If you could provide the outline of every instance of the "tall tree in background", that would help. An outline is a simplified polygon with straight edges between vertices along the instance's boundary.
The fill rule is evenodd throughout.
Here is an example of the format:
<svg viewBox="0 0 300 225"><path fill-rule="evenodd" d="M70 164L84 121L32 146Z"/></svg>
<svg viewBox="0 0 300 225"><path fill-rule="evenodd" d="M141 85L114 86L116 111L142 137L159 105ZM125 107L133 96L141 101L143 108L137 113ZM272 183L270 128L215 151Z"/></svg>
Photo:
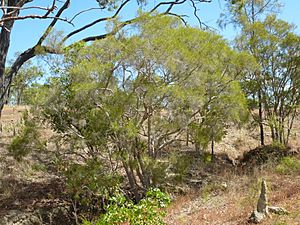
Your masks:
<svg viewBox="0 0 300 225"><path fill-rule="evenodd" d="M65 11L69 8L72 3L76 4L76 2L71 0L66 0L62 1L52 0L44 1L43 5L35 0L1 0L0 10L0 112L1 112L6 101L7 101L9 89L13 79L23 64L30 59L40 54L49 53L59 54L61 49L54 48L48 45L44 42L60 20L70 24L74 24L77 17L91 10L100 9L106 12L110 12L112 16L104 17L100 17L92 21L87 22L83 27L75 27L75 29L63 37L58 44L58 46L63 46L71 38L89 28L105 22L114 20L119 16L126 6L132 2L136 3L137 10L133 12L133 17L130 19L122 21L116 26L106 33L96 34L93 36L87 36L77 41L88 42L98 40L106 37L111 34L114 34L129 24L136 22L139 18L139 16L134 16L138 9L147 8L149 9L145 12L149 14L158 13L163 15L180 16L172 12L173 8L184 3L192 3L192 10L197 13L196 2L210 2L210 0L186 0L162 1L154 2L154 7L141 7L147 4L143 1L125 0L118 0L108 1L96 0L95 8L83 9L79 12L74 12L73 18L65 18L63 15ZM13 63L9 71L5 74L5 69L8 51L11 44L11 34L14 24L19 20L24 20L28 19L37 19L38 24L45 20L52 20L45 31L36 42L36 44L20 54Z"/></svg>
<svg viewBox="0 0 300 225"><path fill-rule="evenodd" d="M261 68L259 83L260 83L261 103L264 109L265 123L271 130L272 141L283 144L287 144L300 101L299 87L300 83L299 73L300 51L300 37L295 34L293 26L284 21L277 19L275 15L269 15L264 20L254 23L250 29L255 34L255 38L250 38L246 34L241 34L237 41L237 45L240 49L244 49L248 45L256 45L256 58ZM253 86L248 79L245 86L249 91L253 93Z"/></svg>
<svg viewBox="0 0 300 225"><path fill-rule="evenodd" d="M287 144L299 103L299 56L300 52L299 43L299 37L294 32L294 27L286 22L276 18L275 14L280 8L278 1L252 0L248 0L229 5L230 12L227 16L227 21L223 19L223 22L232 22L240 29L240 33L235 40L236 46L239 50L248 52L253 55L259 65L259 69L245 77L242 81L245 90L253 104L251 110L258 108L258 120L260 128L261 145L265 144L264 137L265 135L264 126L268 126L271 131L272 141Z"/></svg>
<svg viewBox="0 0 300 225"><path fill-rule="evenodd" d="M227 3L227 12L222 15L220 21L221 27L225 26L230 23L234 25L235 27L240 29L240 34L248 37L249 42L244 44L240 49L248 52L255 57L258 63L259 61L258 48L257 43L255 43L256 38L256 34L252 28L256 25L254 24L259 21L265 17L265 13L269 11L275 11L279 9L279 5L277 0L246 0L244 1L232 1ZM260 130L260 141L261 145L265 145L264 122L262 99L262 83L263 77L259 68L254 72L250 73L248 77L244 80L251 82L251 89L249 93L250 98L254 101L252 102L257 103L258 111L258 117L254 116L254 119L258 122Z"/></svg>

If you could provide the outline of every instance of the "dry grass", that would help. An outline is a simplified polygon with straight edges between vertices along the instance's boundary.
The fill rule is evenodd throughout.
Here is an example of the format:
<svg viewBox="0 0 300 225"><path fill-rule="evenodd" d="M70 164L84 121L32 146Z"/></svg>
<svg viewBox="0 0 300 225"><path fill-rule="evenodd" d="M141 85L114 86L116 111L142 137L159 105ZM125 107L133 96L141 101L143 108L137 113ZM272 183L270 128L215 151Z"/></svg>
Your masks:
<svg viewBox="0 0 300 225"><path fill-rule="evenodd" d="M237 177L233 180L228 182L228 186L226 190L220 192L216 195L212 194L206 199L203 198L203 189L196 194L194 193L179 198L172 204L168 210L168 215L165 222L170 225L179 225L214 224L231 225L248 224L247 220L256 204L259 192L259 181L256 176L250 177L243 176L241 177ZM269 187L269 199L270 205L285 207L290 213L289 215L273 216L265 220L262 224L266 225L277 224L300 225L300 177L287 176L272 174L259 174L267 179Z"/></svg>
<svg viewBox="0 0 300 225"><path fill-rule="evenodd" d="M258 171L250 176L227 176L227 188L222 191L216 191L212 188L203 187L202 189L180 197L169 207L166 222L169 225L200 225L204 224L215 225L219 224L226 225L239 225L248 224L247 220L255 207L259 193L261 177L264 177L267 181L269 189L268 193L270 205L284 207L291 213L288 215L274 215L270 218L268 218L261 224L266 225L284 224L293 225L300 225L300 175L278 175L270 170L262 173ZM210 192L206 193L208 189Z"/></svg>

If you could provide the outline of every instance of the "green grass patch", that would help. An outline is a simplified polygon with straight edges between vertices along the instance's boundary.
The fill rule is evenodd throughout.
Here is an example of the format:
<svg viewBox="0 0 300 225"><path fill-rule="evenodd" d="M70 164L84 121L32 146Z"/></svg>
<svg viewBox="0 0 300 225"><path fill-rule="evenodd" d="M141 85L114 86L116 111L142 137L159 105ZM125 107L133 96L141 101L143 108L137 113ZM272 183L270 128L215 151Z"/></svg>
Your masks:
<svg viewBox="0 0 300 225"><path fill-rule="evenodd" d="M292 174L299 173L300 175L300 160L297 159L292 157L284 157L281 161L279 165L277 165L275 169L276 171L277 172L281 174Z"/></svg>

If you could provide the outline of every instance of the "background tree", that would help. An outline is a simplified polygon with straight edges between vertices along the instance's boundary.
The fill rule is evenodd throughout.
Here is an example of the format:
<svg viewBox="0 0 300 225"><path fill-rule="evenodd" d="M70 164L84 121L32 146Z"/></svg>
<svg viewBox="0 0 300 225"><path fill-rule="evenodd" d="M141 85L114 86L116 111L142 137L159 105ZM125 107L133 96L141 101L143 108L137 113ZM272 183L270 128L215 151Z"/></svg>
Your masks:
<svg viewBox="0 0 300 225"><path fill-rule="evenodd" d="M275 12L281 7L277 0L268 1L262 0L246 0L244 1L232 1L227 3L227 11L221 17L219 21L221 27L225 27L228 24L233 24L235 27L240 29L241 36L247 36L248 42L244 44L240 50L246 51L252 55L257 61L259 66L261 66L259 59L259 46L257 42L257 34L253 29L256 23L263 20L267 15L269 13ZM260 141L261 145L265 144L264 135L265 137L264 126L264 117L262 85L262 81L264 78L261 69L257 69L256 71L249 73L247 77L243 81L248 83L244 85L250 88L245 89L248 95L249 99L251 99L254 104L250 104L251 106L255 106L255 109L258 108L258 116L253 117L259 125L260 131ZM238 43L238 37L236 41ZM253 110L253 108L249 110Z"/></svg>
<svg viewBox="0 0 300 225"><path fill-rule="evenodd" d="M300 51L299 44L300 37L294 33L294 26L291 25L284 21L277 19L275 15L271 15L266 17L263 21L258 21L254 23L252 27L249 27L256 37L249 38L246 34L241 34L237 41L238 48L242 49L250 43L252 45L256 45L256 54L257 60L261 67L261 77L259 78L262 99L261 100L265 114L266 125L270 127L273 142L278 142L283 144L287 144L295 116L296 116L299 103L299 95L298 91L299 87L299 73L298 69L299 65L299 55ZM253 92L253 86L249 84L248 89Z"/></svg>
<svg viewBox="0 0 300 225"><path fill-rule="evenodd" d="M18 76L13 80L10 90L9 102L12 104L18 104L16 105L25 104L29 104L31 101L29 95L30 97L30 89L37 85L37 80L43 76L43 72L39 67L35 66L32 65L32 62L28 61L18 72Z"/></svg>

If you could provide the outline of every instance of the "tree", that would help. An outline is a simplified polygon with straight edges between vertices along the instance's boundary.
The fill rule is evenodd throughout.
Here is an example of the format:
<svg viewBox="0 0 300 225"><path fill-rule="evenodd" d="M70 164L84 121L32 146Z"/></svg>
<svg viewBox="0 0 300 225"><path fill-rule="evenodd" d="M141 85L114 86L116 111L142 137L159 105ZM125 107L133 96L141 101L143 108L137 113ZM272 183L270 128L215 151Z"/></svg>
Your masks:
<svg viewBox="0 0 300 225"><path fill-rule="evenodd" d="M240 49L249 53L259 62L258 57L258 43L255 42L256 38L256 33L252 29L255 25L255 23L262 20L266 16L265 12L274 12L280 8L280 5L277 0L268 1L264 0L247 0L243 1L232 1L227 3L227 12L222 15L219 22L222 28L228 24L232 24L236 27L240 28L241 35L248 36L248 40L251 40L247 43L245 43L244 47ZM252 89L249 94L250 98L257 103L258 113L258 117L254 116L254 119L258 122L260 130L260 141L261 145L265 145L264 135L264 123L262 99L263 98L262 93L261 81L263 77L259 68L257 70L248 74L249 76L244 80L250 81L250 85Z"/></svg>
<svg viewBox="0 0 300 225"><path fill-rule="evenodd" d="M251 29L256 36L250 40L245 34L240 36L238 44L241 48L251 42L257 46L256 54L257 56L257 60L261 67L261 78L259 79L262 99L261 100L265 113L266 125L270 127L273 142L276 142L287 145L295 117L296 116L300 101L299 91L299 56L300 50L299 46L300 42L300 37L293 33L295 27L282 20L277 19L275 15L271 15L266 17L263 21L254 23ZM253 91L250 86L249 90Z"/></svg>
<svg viewBox="0 0 300 225"><path fill-rule="evenodd" d="M74 17L70 19L63 17L64 12L68 9L72 1L70 0L59 1L53 0L46 2L51 5L47 7L37 5L39 4L34 0L1 0L1 4L0 8L2 14L0 20L0 93L0 113L4 105L7 100L10 87L14 78L23 64L30 59L41 54L60 54L62 49L49 46L45 41L56 26L58 21L63 21L72 24L76 18L86 12L95 9L82 9L82 11L74 13ZM16 21L26 19L51 20L51 22L37 41L36 44L20 54L13 63L8 73L5 73L5 68L8 50L11 43L10 36ZM127 0L121 1L117 0L113 1L105 1L97 0L98 7L96 8L106 11L110 11L112 15L107 17L103 17L89 22L84 26L75 28L73 31L65 35L57 45L61 47L65 45L69 39L89 28L104 22L115 20L127 5L133 1L131 0ZM179 16L172 12L172 11L175 6L184 4L187 0L180 1L178 0L162 2L158 2L151 8L147 12L149 15L157 12L162 15ZM129 24L136 22L140 18L138 16L121 22L106 33L84 37L76 42L89 42L105 38L109 35L116 33ZM140 9L147 3L143 1L137 1L137 9ZM26 14L27 10L35 10L36 14ZM192 4L196 15L197 10L195 4ZM208 0L199 0L199 2L211 2Z"/></svg>
<svg viewBox="0 0 300 225"><path fill-rule="evenodd" d="M140 199L140 191L146 190L150 187L161 185L166 179L167 163L158 159L162 151L175 143L181 143L183 133L193 124L202 124L199 128L208 130L209 135L214 121L219 125L214 128L218 135L210 135L209 141L219 141L223 136L225 127L230 122L239 121L243 115L244 103L244 98L238 83L235 79L243 73L243 66L247 60L245 55L237 54L227 46L226 42L219 36L211 32L206 32L193 28L183 27L179 21L159 15L155 17L146 16L135 26L137 34L129 36L123 35L110 37L94 43L90 46L86 45L77 46L77 50L72 49L68 52L59 77L51 80L48 85L48 95L39 107L49 124L66 142L70 143L70 152L83 156L87 160L94 160L99 161L111 171L118 171L120 164L126 174L130 187L136 199ZM222 117L223 113L229 114Z"/></svg>
<svg viewBox="0 0 300 225"><path fill-rule="evenodd" d="M240 33L235 41L237 49L248 52L255 57L259 67L255 72L249 73L242 81L245 90L252 104L250 104L251 110L255 110L258 105L258 121L260 126L261 140L261 144L264 145L264 126L270 128L273 142L278 142L282 144L287 144L299 103L299 95L297 90L299 89L298 70L299 64L299 37L294 32L295 27L282 20L277 19L275 14L281 5L276 1L250 0L238 4L230 5L232 22L241 28Z"/></svg>
<svg viewBox="0 0 300 225"><path fill-rule="evenodd" d="M36 81L40 78L42 77L43 73L39 67L31 65L33 63L29 61L19 70L18 74L13 81L10 90L9 101L10 103L19 105L22 104L29 104L30 100L28 94L30 95L29 93L31 88L36 85Z"/></svg>

